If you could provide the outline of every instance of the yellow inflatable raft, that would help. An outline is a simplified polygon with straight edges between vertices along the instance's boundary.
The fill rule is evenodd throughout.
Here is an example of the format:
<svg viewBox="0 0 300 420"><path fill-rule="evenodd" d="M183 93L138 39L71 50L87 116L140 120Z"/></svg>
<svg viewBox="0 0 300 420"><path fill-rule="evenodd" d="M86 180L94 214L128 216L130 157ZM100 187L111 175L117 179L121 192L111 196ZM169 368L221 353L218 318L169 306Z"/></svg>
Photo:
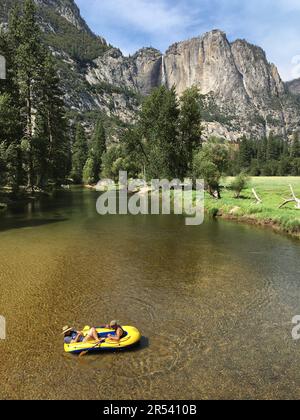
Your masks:
<svg viewBox="0 0 300 420"><path fill-rule="evenodd" d="M79 354L85 351L94 352L112 351L121 350L126 350L131 348L135 346L140 342L141 338L141 333L135 327L127 326L121 326L124 331L124 335L122 339L118 342L111 340L107 338L109 334L114 336L114 331L109 329L100 328L96 328L98 335L99 339L105 339L105 342L100 344L95 347L95 342L92 341L84 343L80 343L64 344L64 349L66 353ZM84 336L86 336L91 327L85 327L83 331Z"/></svg>

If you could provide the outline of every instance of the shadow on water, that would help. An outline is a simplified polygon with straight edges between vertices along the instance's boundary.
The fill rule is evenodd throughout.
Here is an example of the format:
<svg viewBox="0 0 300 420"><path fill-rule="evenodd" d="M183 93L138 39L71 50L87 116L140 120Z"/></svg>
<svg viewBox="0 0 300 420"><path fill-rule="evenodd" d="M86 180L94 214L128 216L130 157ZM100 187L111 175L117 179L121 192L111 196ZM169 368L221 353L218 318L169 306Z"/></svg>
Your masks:
<svg viewBox="0 0 300 420"><path fill-rule="evenodd" d="M148 337L142 336L142 337L139 343L130 349L129 350L129 351L134 352L139 352L139 351L147 349L150 345L150 341Z"/></svg>
<svg viewBox="0 0 300 420"><path fill-rule="evenodd" d="M20 220L12 219L7 219L5 220L5 224L2 225L0 219L0 232L2 232L15 229L30 228L46 225L53 224L61 222L64 222L68 220L67 218L44 218L42 219L34 219L28 220L24 219Z"/></svg>
<svg viewBox="0 0 300 420"><path fill-rule="evenodd" d="M106 351L91 351L85 354L85 358L93 356L100 356L104 354L125 353L135 353L140 352L148 348L150 344L148 336L147 338L143 336L140 341L140 342L135 344L130 347L126 348L122 348L118 349L119 348L113 349L115 350L110 349ZM74 357L78 357L78 354L72 354L69 356Z"/></svg>

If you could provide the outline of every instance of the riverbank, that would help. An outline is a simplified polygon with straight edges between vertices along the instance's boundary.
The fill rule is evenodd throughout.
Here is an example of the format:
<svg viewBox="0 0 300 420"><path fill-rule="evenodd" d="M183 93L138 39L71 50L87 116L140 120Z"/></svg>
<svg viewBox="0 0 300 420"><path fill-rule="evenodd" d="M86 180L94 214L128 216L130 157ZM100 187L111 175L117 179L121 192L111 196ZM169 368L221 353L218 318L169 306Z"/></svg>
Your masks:
<svg viewBox="0 0 300 420"><path fill-rule="evenodd" d="M233 178L228 177L222 180L223 189L222 187L221 199L217 200L207 194L205 196L205 212L212 217L264 227L271 228L275 231L287 234L295 238L300 239L300 210L295 208L295 203L290 203L283 208L279 209L285 198L290 198L291 194L290 185L292 185L296 195L300 198L300 177L252 177L247 188L242 193L240 198L234 198L234 192L229 188ZM86 185L83 187L93 190L102 190L93 185ZM258 204L252 190L254 189L262 202Z"/></svg>
<svg viewBox="0 0 300 420"><path fill-rule="evenodd" d="M226 178L223 182L222 198L219 201L206 194L205 206L206 212L212 216L244 223L271 228L275 231L284 233L296 238L300 239L300 210L295 209L295 203L290 203L279 210L279 206L283 203L284 199L291 197L291 193L289 185L293 185L296 195L300 196L300 177L253 177L250 182L247 189L243 191L239 199L234 198L234 192L229 189L232 178ZM263 203L257 204L252 191L253 187Z"/></svg>
<svg viewBox="0 0 300 420"><path fill-rule="evenodd" d="M29 191L24 187L20 188L19 193L13 193L10 188L2 187L0 190L0 214L5 212L8 209L17 205L24 205L39 199L43 197L51 196L57 189L50 188L49 190L37 190L33 192Z"/></svg>

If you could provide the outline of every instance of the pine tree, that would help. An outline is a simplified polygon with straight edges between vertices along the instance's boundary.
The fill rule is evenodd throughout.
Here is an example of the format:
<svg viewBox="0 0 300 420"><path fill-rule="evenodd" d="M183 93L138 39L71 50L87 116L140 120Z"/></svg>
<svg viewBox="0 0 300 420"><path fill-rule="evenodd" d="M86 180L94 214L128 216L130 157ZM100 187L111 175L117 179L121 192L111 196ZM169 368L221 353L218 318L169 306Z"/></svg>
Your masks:
<svg viewBox="0 0 300 420"><path fill-rule="evenodd" d="M263 138L265 139L260 140L258 145L257 154L258 163L261 169L266 162L267 158L267 138Z"/></svg>
<svg viewBox="0 0 300 420"><path fill-rule="evenodd" d="M271 132L269 135L267 145L267 160L269 161L273 161L278 159L280 155L280 148L279 144L278 139L275 138L273 133Z"/></svg>
<svg viewBox="0 0 300 420"><path fill-rule="evenodd" d="M251 145L251 141L249 140L245 137L243 137L240 143L239 154L239 164L240 168L244 170L248 169L251 165L251 161L253 156L253 153Z"/></svg>
<svg viewBox="0 0 300 420"><path fill-rule="evenodd" d="M33 0L25 0L23 10L22 16L19 16L17 9L11 16L9 28L9 34L11 41L15 48L15 54L16 76L20 94L20 101L22 105L22 112L26 120L24 139L22 143L23 150L27 156L28 187L34 192L35 175L34 164L34 129L35 111L39 105L36 93L37 84L40 77L45 51L41 42L41 33L36 18L36 9Z"/></svg>
<svg viewBox="0 0 300 420"><path fill-rule="evenodd" d="M50 179L54 184L59 185L65 179L68 169L68 151L69 146L67 136L67 126L65 118L64 104L62 97L63 96L59 86L59 80L52 55L47 54L43 63L42 78L39 83L40 106L37 112L36 133L36 137L38 140L38 146L36 152L39 157L40 166L39 175L39 180L38 184L42 186L46 185Z"/></svg>
<svg viewBox="0 0 300 420"><path fill-rule="evenodd" d="M294 158L300 158L300 141L299 136L300 136L298 132L294 133L291 149L291 157Z"/></svg>
<svg viewBox="0 0 300 420"><path fill-rule="evenodd" d="M88 156L88 150L87 141L85 136L85 132L81 124L77 124L76 130L75 141L73 145L72 156L72 167L71 176L75 183L81 183L83 175L83 170L87 160Z"/></svg>
<svg viewBox="0 0 300 420"><path fill-rule="evenodd" d="M102 157L106 150L106 135L102 120L100 118L96 124L95 128L90 145L89 156L90 161L88 166L92 171L90 178L90 182L97 182L100 176L102 163Z"/></svg>
<svg viewBox="0 0 300 420"><path fill-rule="evenodd" d="M8 26L7 39L9 63L10 85L6 87L5 92L9 93L13 90L8 108L15 117L17 124L11 116L11 126L18 129L18 134L14 134L15 149L10 143L8 158L14 159L15 184L21 186L24 169L27 176L27 184L33 193L35 185L43 187L48 184L49 180L57 184L63 180L70 169L67 164L69 157L69 144L66 134L67 127L65 120L62 93L59 88L59 80L52 56L47 51L41 40L41 33L37 22L35 6L33 0L24 0L22 9L16 7L11 12Z"/></svg>
<svg viewBox="0 0 300 420"><path fill-rule="evenodd" d="M1 158L0 179L0 183L5 184L11 187L13 192L17 192L22 180L22 159L20 146L22 135L22 119L20 111L20 105L18 88L15 81L16 77L14 63L13 59L14 55L14 50L9 38L6 33L0 31L0 54L5 57L7 66L6 73L6 80L2 80L0 84L0 138Z"/></svg>

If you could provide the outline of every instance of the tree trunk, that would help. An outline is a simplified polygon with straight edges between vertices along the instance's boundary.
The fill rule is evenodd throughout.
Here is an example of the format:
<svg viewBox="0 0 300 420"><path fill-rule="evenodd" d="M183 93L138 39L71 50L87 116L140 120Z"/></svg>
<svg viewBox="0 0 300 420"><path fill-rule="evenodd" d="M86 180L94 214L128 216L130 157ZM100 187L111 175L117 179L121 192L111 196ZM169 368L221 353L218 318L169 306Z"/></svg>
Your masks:
<svg viewBox="0 0 300 420"><path fill-rule="evenodd" d="M32 124L32 100L31 85L31 81L32 80L28 79L27 84L27 97L26 101L27 107L27 136L29 145L28 158L29 163L28 182L28 186L31 190L32 193L34 193L34 171L33 156L32 139L33 135Z"/></svg>
<svg viewBox="0 0 300 420"><path fill-rule="evenodd" d="M253 187L252 192L256 200L256 204L262 204L262 201L258 195L255 189Z"/></svg>
<svg viewBox="0 0 300 420"><path fill-rule="evenodd" d="M291 192L292 194L292 198L290 199L285 199L285 201L279 206L279 210L287 204L293 202L297 203L296 204L295 208L300 210L300 199L296 197L295 193L293 189L292 185L290 185Z"/></svg>

